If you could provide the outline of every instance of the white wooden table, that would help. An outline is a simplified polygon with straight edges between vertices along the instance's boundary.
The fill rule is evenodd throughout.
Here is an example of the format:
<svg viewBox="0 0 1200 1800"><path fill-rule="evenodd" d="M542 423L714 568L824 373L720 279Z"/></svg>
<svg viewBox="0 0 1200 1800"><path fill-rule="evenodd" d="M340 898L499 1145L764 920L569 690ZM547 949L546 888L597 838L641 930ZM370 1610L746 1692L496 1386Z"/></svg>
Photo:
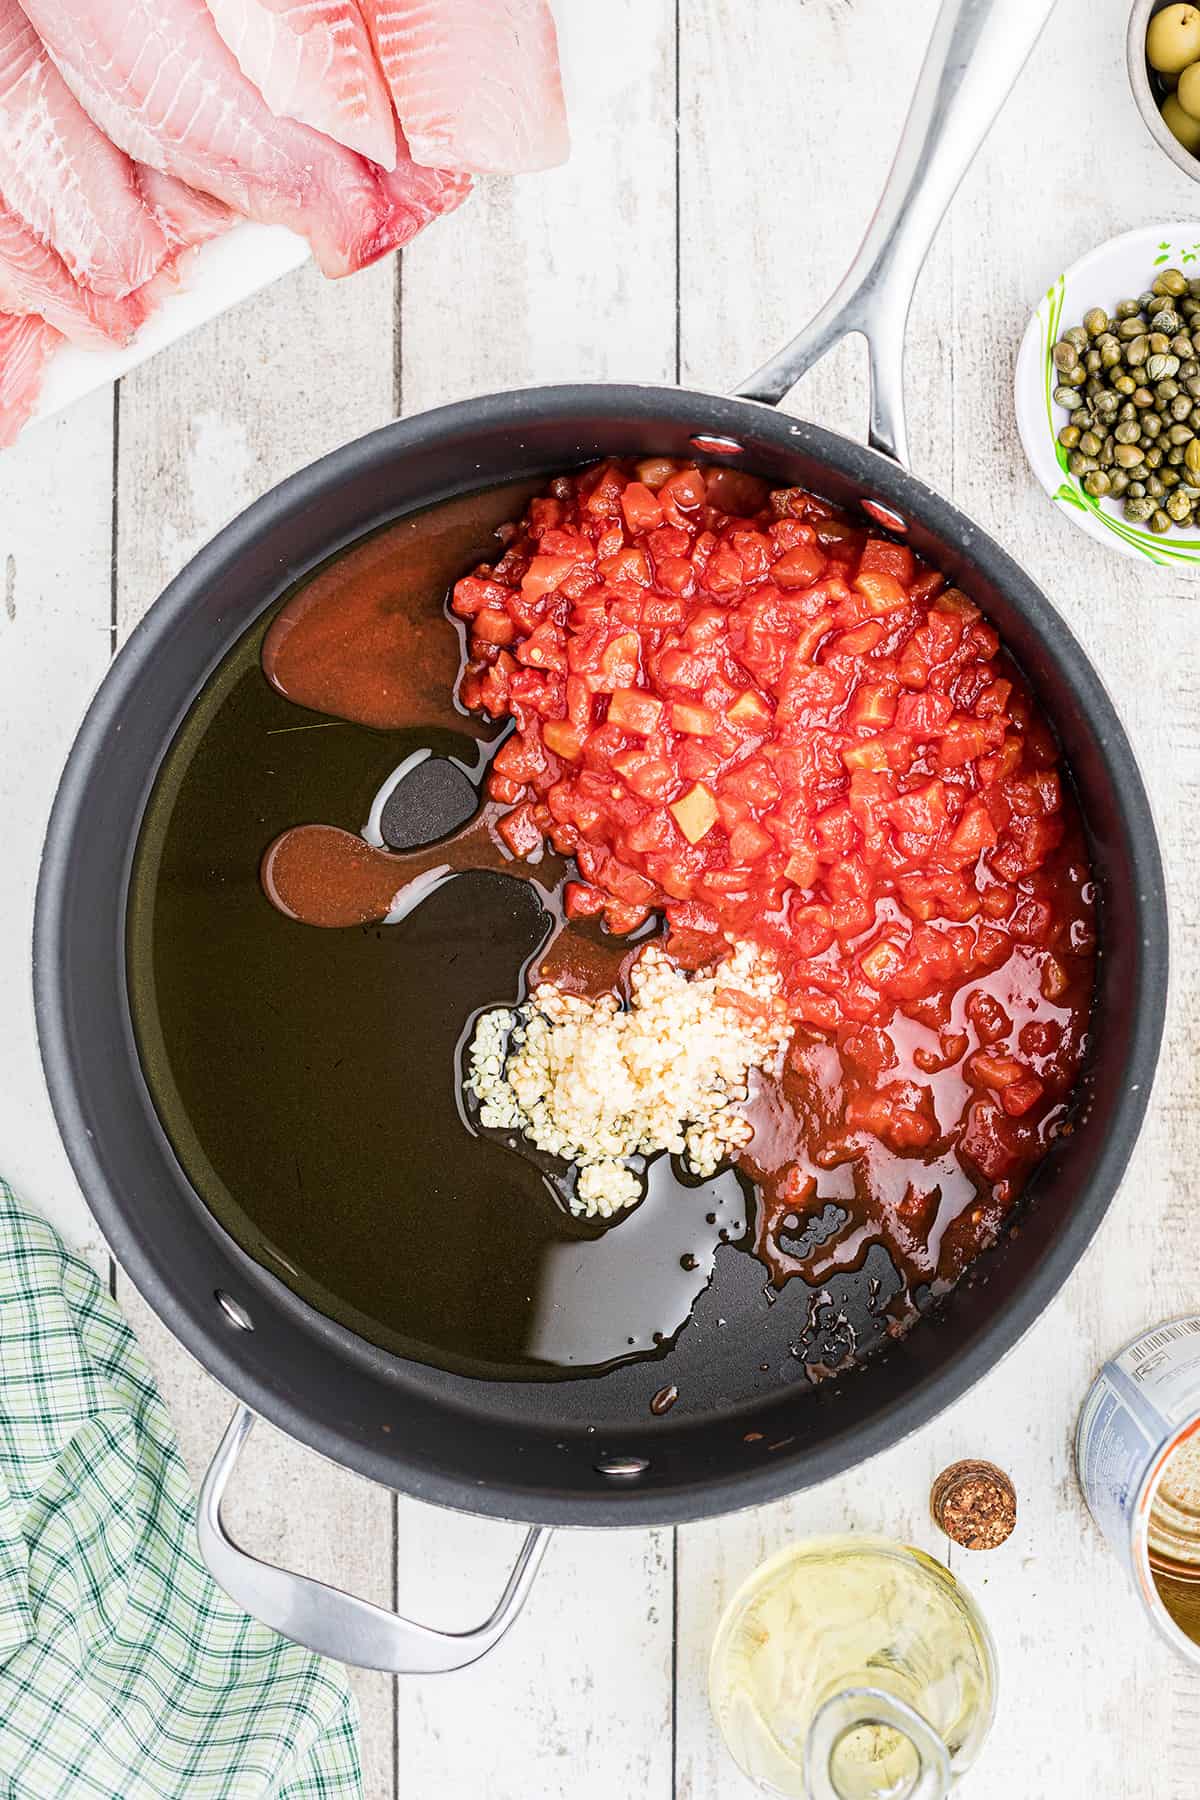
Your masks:
<svg viewBox="0 0 1200 1800"><path fill-rule="evenodd" d="M1020 330L1046 282L1087 247L1153 216L1200 216L1200 193L1149 141L1126 88L1123 5L1064 0L940 231L912 311L907 378L914 466L981 520L1041 581L1099 663L1147 771L1176 898L1172 1016L1148 1125L1102 1234L1057 1301L1007 1360L948 1413L887 1455L794 1501L679 1531L560 1534L522 1621L496 1653L466 1673L433 1679L358 1677L368 1800L730 1800L749 1791L715 1737L703 1695L707 1652L723 1600L757 1560L794 1535L832 1528L879 1529L923 1544L968 1574L999 1642L1001 1696L996 1728L965 1790L975 1800L1194 1800L1200 1781L1200 1680L1159 1645L1078 1498L1069 1448L1077 1408L1098 1361L1141 1324L1200 1303L1200 1241L1193 1194L1200 1141L1200 947L1193 898L1200 873L1200 577L1141 568L1086 540L1033 487L1010 416L1010 374ZM575 149L569 168L513 185L494 183L395 262L335 285L304 269L26 437L0 466L0 1171L97 1259L106 1255L59 1146L37 1062L29 985L29 926L39 846L57 774L83 707L114 649L180 564L241 506L317 454L396 415L491 389L566 378L663 380L721 389L792 334L841 273L879 193L934 11L931 0L560 0ZM436 1512L373 1487L263 1428L240 1476L234 1520L255 1549L452 1628L470 1623L501 1578L517 1529ZM931 1528L925 1498L937 1469L960 1455L990 1456L1012 1472L1021 1504L1018 1531L999 1553L966 1557ZM205 1462L229 1410L228 1396L169 1338L118 1271L116 1292L144 1338L194 1467ZM787 402L836 429L863 430L866 380L856 346L842 346Z"/></svg>

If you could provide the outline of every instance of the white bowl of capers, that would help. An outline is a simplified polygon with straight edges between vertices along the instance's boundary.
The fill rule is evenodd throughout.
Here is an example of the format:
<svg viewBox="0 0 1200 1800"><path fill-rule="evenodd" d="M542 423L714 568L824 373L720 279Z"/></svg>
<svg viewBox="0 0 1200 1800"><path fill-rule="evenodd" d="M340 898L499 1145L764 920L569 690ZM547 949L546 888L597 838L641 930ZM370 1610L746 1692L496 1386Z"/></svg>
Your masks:
<svg viewBox="0 0 1200 1800"><path fill-rule="evenodd" d="M1152 224L1124 234L1091 251L1052 281L1025 331L1015 367L1015 402L1019 434L1035 476L1057 506L1091 537L1127 555L1160 564L1200 565L1200 223Z"/></svg>

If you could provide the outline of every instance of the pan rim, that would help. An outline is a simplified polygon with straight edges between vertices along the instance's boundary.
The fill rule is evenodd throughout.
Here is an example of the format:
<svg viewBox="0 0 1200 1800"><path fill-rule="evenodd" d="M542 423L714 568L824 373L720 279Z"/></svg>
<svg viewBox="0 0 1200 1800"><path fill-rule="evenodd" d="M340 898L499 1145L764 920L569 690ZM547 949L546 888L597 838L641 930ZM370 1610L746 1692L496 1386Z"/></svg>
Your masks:
<svg viewBox="0 0 1200 1800"><path fill-rule="evenodd" d="M34 926L34 992L40 1050L55 1117L85 1199L123 1268L170 1331L247 1406L331 1460L401 1492L457 1510L544 1524L638 1526L678 1523L762 1504L859 1465L933 1419L1006 1356L1045 1310L1089 1245L1118 1187L1145 1115L1163 1027L1169 954L1163 869L1150 804L1133 752L1103 682L1061 615L1006 551L928 483L853 440L755 401L651 384L549 384L461 401L387 424L329 453L268 490L208 541L164 589L110 665L72 745L51 812L38 885ZM406 1457L401 1444L376 1452L306 1412L280 1385L257 1377L234 1353L229 1330L164 1278L133 1217L109 1184L75 1086L63 948L69 856L97 750L119 719L124 694L176 617L265 528L306 507L314 494L353 480L381 460L419 452L422 443L480 427L589 412L612 423L631 408L696 426L700 415L735 434L738 418L783 425L792 447L875 484L881 496L963 543L969 561L984 551L992 578L1004 587L1060 667L1099 738L1124 807L1123 827L1136 850L1140 878L1134 904L1142 930L1141 971L1124 1091L1109 1124L1090 1183L1004 1311L981 1323L951 1363L920 1374L897 1403L828 1436L818 1448L679 1487L608 1489L593 1496L499 1483L480 1488ZM314 1332L370 1346L296 1298ZM213 1220L228 1249L251 1261Z"/></svg>

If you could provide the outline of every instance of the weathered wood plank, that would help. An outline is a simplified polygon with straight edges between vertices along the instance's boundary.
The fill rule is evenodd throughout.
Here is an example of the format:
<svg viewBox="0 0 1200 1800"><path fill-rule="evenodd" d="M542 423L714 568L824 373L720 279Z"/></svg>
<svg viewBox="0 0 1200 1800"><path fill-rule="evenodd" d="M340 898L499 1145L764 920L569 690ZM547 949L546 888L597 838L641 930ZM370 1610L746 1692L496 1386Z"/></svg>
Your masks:
<svg viewBox="0 0 1200 1800"><path fill-rule="evenodd" d="M388 263L341 284L328 283L310 266L217 320L128 376L121 385L117 538L117 616L122 637L184 561L229 518L264 489L324 451L388 419L392 407L394 266ZM233 1516L243 1519L247 1547L383 1603L391 1599L393 1499L272 1431L261 1430L249 1448ZM227 1396L155 1322L122 1276L118 1292L156 1362L165 1398L197 1465L210 1456L231 1407ZM373 1800L390 1800L394 1793L393 1683L383 1674L355 1674L353 1683L360 1701L366 1792Z"/></svg>
<svg viewBox="0 0 1200 1800"><path fill-rule="evenodd" d="M404 256L401 397L406 412L475 393L553 380L623 378L669 382L675 369L675 263L674 8L670 0L609 0L609 5L559 7L574 146L569 168L514 183L487 184L461 213L423 236ZM415 1800L591 1799L616 1794L663 1800L671 1794L671 1533L563 1534L552 1546L525 1615L502 1646L475 1668L448 1679L400 1681L398 1726L402 1784ZM400 1501L398 1604L415 1616L464 1625L488 1610L520 1534Z"/></svg>
<svg viewBox="0 0 1200 1800"><path fill-rule="evenodd" d="M1154 1114L1106 1228L1061 1298L996 1372L925 1432L855 1474L781 1508L680 1535L680 1796L719 1800L743 1789L714 1736L701 1699L704 1659L720 1609L751 1564L784 1540L831 1526L879 1529L936 1548L924 1506L931 1475L959 1455L987 1455L1011 1469L1021 1502L1019 1530L1002 1552L973 1557L942 1542L942 1553L978 1594L998 1642L1001 1702L990 1742L969 1786L983 1800L1009 1793L1018 1770L1028 1786L1073 1800L1119 1792L1133 1800L1186 1791L1200 1746L1195 1678L1157 1644L1079 1498L1070 1453L1075 1414L1097 1363L1140 1325L1200 1301L1194 1258L1178 1254L1192 1234L1184 1215L1198 1146L1194 1049L1198 982L1194 925L1177 922L1174 1008ZM1063 122L1063 71L1095 12L1076 0L1063 6L954 205L919 290L910 335L908 388L916 467L949 491L1040 577L1099 662L1141 753L1166 841L1175 892L1188 892L1196 881L1197 691L1185 658L1166 650L1194 635L1195 577L1140 570L1087 541L1051 510L1027 471L1011 417L1012 358L1030 308L1055 272L1091 244L1144 217L1146 194L1186 217L1194 196L1141 133L1125 90L1118 16L1106 19L1088 82L1072 88L1069 129ZM802 130L814 188L831 179L838 205L875 199L855 96L867 96L887 155L895 138L874 109L907 99L906 45L887 38L889 8L811 9L800 22L821 46L843 125L808 128L820 98L809 92ZM1120 136L1103 183L1084 183L1071 142ZM841 394L816 396L815 374L796 397L832 423ZM854 82L844 60L852 45L881 78ZM732 47L723 6L713 17L726 60ZM907 10L902 21L915 49L922 33ZM835 157L851 143L855 154L842 175ZM739 67L728 79L746 97ZM765 101L754 111L761 142Z"/></svg>
<svg viewBox="0 0 1200 1800"><path fill-rule="evenodd" d="M798 9L779 0L751 9L732 9L721 0L684 0L682 11L681 111L687 127L681 139L682 379L695 386L731 387L802 326L840 279L879 196L935 9L933 0L901 10L876 0L850 11L832 2ZM712 1725L707 1702L708 1658L719 1615L741 1581L759 1562L795 1537L829 1531L884 1532L938 1551L926 1504L930 1480L945 1459L927 1434L899 1446L869 1468L792 1501L679 1531L677 1556L678 1622L676 1708L678 1800L733 1800L747 1789ZM922 398L909 412L914 468L944 490L951 472L950 377L943 311L952 268L949 235L945 231L930 256L915 300L907 347L908 393ZM864 435L867 407L866 358L853 340L828 355L785 400L784 409L851 435ZM864 78L867 64L888 79Z"/></svg>
<svg viewBox="0 0 1200 1800"><path fill-rule="evenodd" d="M972 1785L982 1800L1000 1800L1017 1768L1037 1769L1044 1791L1079 1797L1112 1793L1142 1800L1190 1792L1200 1743L1196 1678L1160 1645L1145 1622L1115 1559L1086 1514L1074 1476L1071 1437L1077 1411L1098 1364L1141 1326L1200 1303L1189 1195L1200 1139L1195 1051L1200 975L1192 909L1179 907L1175 919L1173 1002L1151 1117L1109 1219L1063 1295L1003 1366L972 1396L976 1415L1003 1427L1023 1508L1019 1539L997 1558L965 1559L969 1577L976 1569L1002 1663L1002 1699L991 1743ZM1134 741L1157 813L1174 894L1190 893L1200 876L1200 850L1191 824L1200 780L1200 696L1182 646L1195 640L1196 576L1141 568L1083 537L1044 499L1025 466L1011 415L1012 352L1035 300L1066 263L1115 232L1145 219L1148 193L1161 216L1190 216L1196 191L1159 153L1133 112L1123 68L1123 18L1066 0L955 202L955 498L1014 551L1046 588L1096 661ZM1085 182L1063 136L1061 75L1083 30L1099 30L1090 78L1072 91L1073 141L1108 131L1121 146L1101 184Z"/></svg>
<svg viewBox="0 0 1200 1800"><path fill-rule="evenodd" d="M4 847L0 862L0 1009L4 1034L3 1078L0 1082L0 1169L31 1205L50 1216L73 1244L103 1258L101 1240L75 1182L53 1120L37 1051L30 976L32 914L37 874L49 810L66 753L89 698L108 664L110 654L112 395L100 391L61 418L29 429L18 447L0 455L0 808Z"/></svg>
<svg viewBox="0 0 1200 1800"><path fill-rule="evenodd" d="M385 1603L392 1589L393 1547L390 1497L376 1486L329 1463L260 1420L241 1460L224 1512L228 1528L244 1548L270 1561ZM182 1349L126 1279L120 1280L119 1299L154 1372L167 1403L193 1480L198 1486L236 1404L231 1395ZM391 1800L394 1790L391 1680L386 1676L355 1670L351 1675L361 1714L365 1800Z"/></svg>

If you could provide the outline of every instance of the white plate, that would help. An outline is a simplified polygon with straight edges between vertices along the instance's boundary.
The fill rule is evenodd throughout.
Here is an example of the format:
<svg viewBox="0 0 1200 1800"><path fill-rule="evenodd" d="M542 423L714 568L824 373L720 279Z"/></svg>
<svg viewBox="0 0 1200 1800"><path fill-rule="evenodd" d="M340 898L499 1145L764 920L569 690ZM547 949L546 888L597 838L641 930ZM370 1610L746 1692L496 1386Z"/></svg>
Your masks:
<svg viewBox="0 0 1200 1800"><path fill-rule="evenodd" d="M307 241L282 227L243 222L197 249L187 263L181 287L169 294L127 347L108 350L65 345L50 358L34 419L44 419L92 391L116 380L136 366L213 317L301 265L310 255Z"/></svg>
<svg viewBox="0 0 1200 1800"><path fill-rule="evenodd" d="M1200 565L1200 540L1193 527L1157 535L1123 518L1120 500L1094 499L1066 469L1066 451L1057 443L1057 433L1071 416L1052 399L1057 380L1050 354L1062 331L1080 322L1085 312L1096 305L1108 311L1122 298L1134 298L1150 287L1157 271L1173 266L1186 275L1200 277L1200 223L1151 224L1120 235L1086 254L1053 282L1032 317L1021 342L1015 373L1016 416L1022 443L1035 476L1052 500L1089 536L1129 557L1164 565Z"/></svg>

